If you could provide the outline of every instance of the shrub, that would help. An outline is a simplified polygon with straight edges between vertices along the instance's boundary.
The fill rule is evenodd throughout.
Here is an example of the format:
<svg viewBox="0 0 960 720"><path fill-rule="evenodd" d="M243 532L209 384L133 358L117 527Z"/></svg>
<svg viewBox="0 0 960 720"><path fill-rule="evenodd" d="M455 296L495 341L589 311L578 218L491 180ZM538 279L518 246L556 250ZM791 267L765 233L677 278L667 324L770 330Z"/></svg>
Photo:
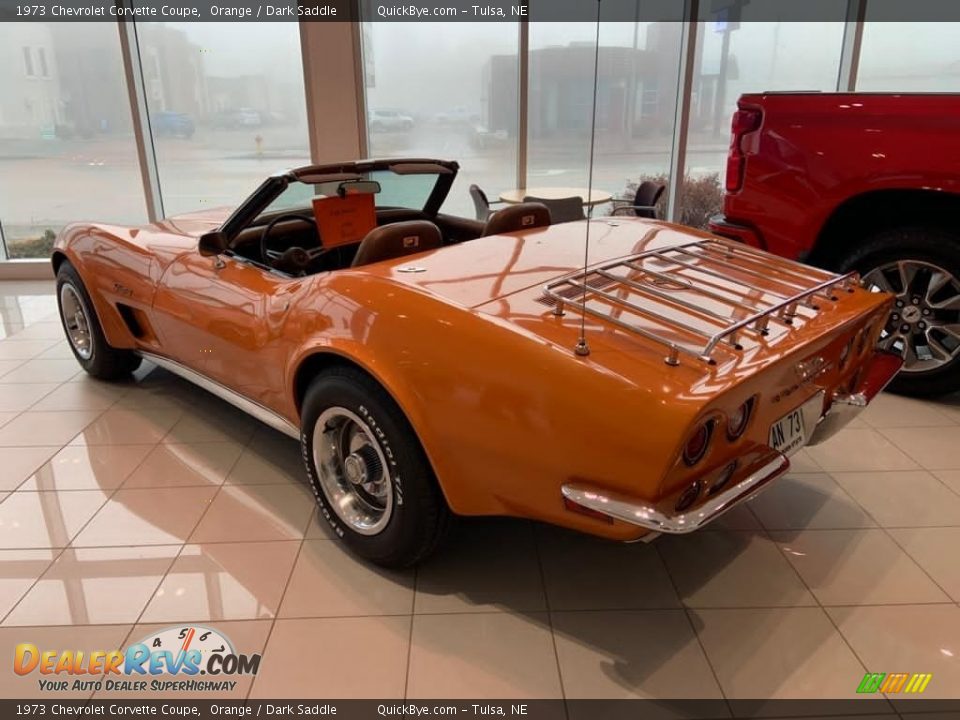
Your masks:
<svg viewBox="0 0 960 720"><path fill-rule="evenodd" d="M46 229L40 237L22 239L8 241L7 246L9 257L11 259L24 259L49 258L52 251L54 242L57 234L51 229Z"/></svg>
<svg viewBox="0 0 960 720"><path fill-rule="evenodd" d="M698 177L686 176L681 185L680 223L699 229L706 229L709 218L722 209L723 192L718 172ZM653 176L642 176L636 181L629 181L623 196L632 200L640 183L649 180L668 186L657 203L658 217L665 219L669 192L669 177L665 174Z"/></svg>

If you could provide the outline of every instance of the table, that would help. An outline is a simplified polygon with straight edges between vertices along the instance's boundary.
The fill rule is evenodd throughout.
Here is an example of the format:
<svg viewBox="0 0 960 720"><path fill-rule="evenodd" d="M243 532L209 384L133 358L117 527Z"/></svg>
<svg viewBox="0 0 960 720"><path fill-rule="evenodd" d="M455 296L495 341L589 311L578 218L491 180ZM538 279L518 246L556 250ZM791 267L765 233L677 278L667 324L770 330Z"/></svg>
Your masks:
<svg viewBox="0 0 960 720"><path fill-rule="evenodd" d="M588 193L588 188L564 187L529 187L508 190L500 193L499 199L506 204L520 204L526 196L532 196L550 200L566 198L578 196L584 199L584 207L591 207L612 201L611 193L595 189Z"/></svg>

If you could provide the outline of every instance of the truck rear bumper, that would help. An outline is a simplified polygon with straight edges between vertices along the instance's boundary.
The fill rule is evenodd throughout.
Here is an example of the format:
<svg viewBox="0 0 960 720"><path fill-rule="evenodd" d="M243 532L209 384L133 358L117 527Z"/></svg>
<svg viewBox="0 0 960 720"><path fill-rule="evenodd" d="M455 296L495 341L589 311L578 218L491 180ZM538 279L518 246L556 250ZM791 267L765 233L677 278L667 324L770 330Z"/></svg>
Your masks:
<svg viewBox="0 0 960 720"><path fill-rule="evenodd" d="M762 237L759 232L748 226L728 221L722 214L718 214L711 217L708 223L708 227L711 232L717 235L761 249L765 249L765 244Z"/></svg>

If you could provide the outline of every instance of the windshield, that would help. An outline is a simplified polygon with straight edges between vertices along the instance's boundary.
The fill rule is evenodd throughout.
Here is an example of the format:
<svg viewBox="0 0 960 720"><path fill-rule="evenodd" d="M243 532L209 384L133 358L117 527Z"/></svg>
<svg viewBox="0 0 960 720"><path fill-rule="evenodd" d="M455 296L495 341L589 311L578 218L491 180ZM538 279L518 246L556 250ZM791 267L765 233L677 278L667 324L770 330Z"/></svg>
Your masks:
<svg viewBox="0 0 960 720"><path fill-rule="evenodd" d="M380 190L375 196L375 204L377 208L404 208L418 210L423 210L437 183L439 175L435 173L399 174L390 170L375 170L356 174L357 180L370 180L379 183ZM332 181L312 183L300 181L293 182L260 213L261 216L283 211L305 210L310 208L313 198L335 196L344 179L338 178Z"/></svg>

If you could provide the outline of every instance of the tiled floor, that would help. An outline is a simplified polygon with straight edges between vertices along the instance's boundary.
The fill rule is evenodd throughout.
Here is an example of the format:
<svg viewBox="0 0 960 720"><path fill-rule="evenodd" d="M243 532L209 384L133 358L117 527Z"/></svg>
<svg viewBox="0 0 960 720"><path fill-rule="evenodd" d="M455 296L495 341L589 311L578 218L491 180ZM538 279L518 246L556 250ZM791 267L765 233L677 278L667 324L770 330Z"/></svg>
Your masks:
<svg viewBox="0 0 960 720"><path fill-rule="evenodd" d="M49 648L114 649L171 624L206 623L228 635L242 652L264 652L260 675L240 682L231 695L309 697L826 698L851 697L864 672L933 672L927 696L960 698L960 398L928 403L884 395L850 428L828 443L797 455L793 473L707 531L648 544L619 545L517 520L462 521L439 555L416 571L390 572L368 566L345 553L318 522L299 464L298 446L167 373L144 366L133 382L108 386L88 379L70 357L56 320L52 284L7 283L0 288L0 565L0 658L11 658L13 644L30 641ZM37 695L36 680L1 672L0 696Z"/></svg>

